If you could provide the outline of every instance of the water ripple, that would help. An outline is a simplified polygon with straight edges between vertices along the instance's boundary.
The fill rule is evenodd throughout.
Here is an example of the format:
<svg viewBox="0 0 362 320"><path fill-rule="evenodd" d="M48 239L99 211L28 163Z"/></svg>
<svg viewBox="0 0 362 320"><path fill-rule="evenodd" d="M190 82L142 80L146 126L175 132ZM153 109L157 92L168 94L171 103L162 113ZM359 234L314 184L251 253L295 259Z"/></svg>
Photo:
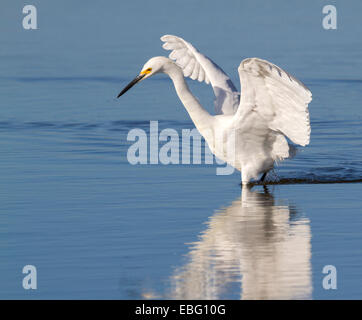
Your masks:
<svg viewBox="0 0 362 320"><path fill-rule="evenodd" d="M97 123L68 122L64 123L43 121L19 122L7 121L0 121L0 130L18 130L37 129L41 130L48 129L60 130L64 129L85 130L92 130L98 128L103 128L110 131L127 131L134 128L138 128L148 130L150 125L150 120L116 120L116 121ZM160 128L167 127L176 127L178 128L193 127L193 124L189 121L163 120L158 121Z"/></svg>
<svg viewBox="0 0 362 320"><path fill-rule="evenodd" d="M283 178L276 180L266 181L262 182L260 181L251 183L251 186L258 185L265 185L263 186L272 185L281 185L302 184L332 184L353 183L362 183L362 178L352 179L345 179L338 177L325 177L311 178L305 177L307 178Z"/></svg>

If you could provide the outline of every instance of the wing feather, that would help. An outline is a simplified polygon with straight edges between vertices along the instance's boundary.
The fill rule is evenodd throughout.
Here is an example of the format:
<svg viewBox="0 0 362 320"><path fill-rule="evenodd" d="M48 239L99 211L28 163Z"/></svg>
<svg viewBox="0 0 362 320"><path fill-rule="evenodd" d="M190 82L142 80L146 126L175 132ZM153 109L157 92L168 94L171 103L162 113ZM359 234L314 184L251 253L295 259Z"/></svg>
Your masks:
<svg viewBox="0 0 362 320"><path fill-rule="evenodd" d="M190 77L192 80L196 80L198 77L199 72L200 68L200 64L196 63L192 73Z"/></svg>
<svg viewBox="0 0 362 320"><path fill-rule="evenodd" d="M312 99L312 95L309 89L300 81L279 67L267 61L256 58L250 58L242 61L238 69L240 77L242 91L239 108L235 116L240 121L245 120L249 112L257 112L264 120L267 125L270 129L283 134L295 143L304 146L310 143L310 123L308 105Z"/></svg>
<svg viewBox="0 0 362 320"><path fill-rule="evenodd" d="M230 79L220 67L215 64L212 60L202 54L188 42L181 38L171 35L164 35L161 39L164 43L163 48L167 50L171 50L169 57L177 63L182 69L185 77L189 77L194 80L198 80L207 84L211 83L215 96L215 109L217 114L234 114L239 104L239 99L240 95Z"/></svg>
<svg viewBox="0 0 362 320"><path fill-rule="evenodd" d="M199 71L198 79L196 79L200 82L203 82L205 78L205 72L203 68L200 68Z"/></svg>
<svg viewBox="0 0 362 320"><path fill-rule="evenodd" d="M194 69L195 65L196 62L194 58L192 58L189 62L187 66L183 69L184 76L186 77L190 77Z"/></svg>

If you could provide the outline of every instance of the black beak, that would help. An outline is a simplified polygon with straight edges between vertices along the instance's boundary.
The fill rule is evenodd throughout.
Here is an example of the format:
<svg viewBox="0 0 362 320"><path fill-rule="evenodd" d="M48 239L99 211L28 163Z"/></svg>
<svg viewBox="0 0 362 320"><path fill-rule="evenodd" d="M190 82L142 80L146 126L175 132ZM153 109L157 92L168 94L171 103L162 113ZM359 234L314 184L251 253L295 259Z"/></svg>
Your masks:
<svg viewBox="0 0 362 320"><path fill-rule="evenodd" d="M136 84L144 77L147 75L145 74L141 74L139 75L135 78L120 92L117 97L118 99L121 96Z"/></svg>

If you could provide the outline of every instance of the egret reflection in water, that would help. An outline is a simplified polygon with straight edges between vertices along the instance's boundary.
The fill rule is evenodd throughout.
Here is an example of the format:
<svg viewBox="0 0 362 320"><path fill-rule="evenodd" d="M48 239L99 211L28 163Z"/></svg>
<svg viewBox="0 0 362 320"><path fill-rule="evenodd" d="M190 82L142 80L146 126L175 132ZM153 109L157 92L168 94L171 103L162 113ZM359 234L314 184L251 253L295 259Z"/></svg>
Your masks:
<svg viewBox="0 0 362 320"><path fill-rule="evenodd" d="M200 235L200 240L192 244L187 258L188 264L176 270L171 279L171 286L170 299L219 299L227 296L231 287L237 286L236 291L241 299L306 299L311 298L312 289L311 270L311 238L310 221L305 217L294 207L282 200L276 199L266 188L254 191L249 188L243 188L241 197L227 207L217 211L209 220L207 229Z"/></svg>

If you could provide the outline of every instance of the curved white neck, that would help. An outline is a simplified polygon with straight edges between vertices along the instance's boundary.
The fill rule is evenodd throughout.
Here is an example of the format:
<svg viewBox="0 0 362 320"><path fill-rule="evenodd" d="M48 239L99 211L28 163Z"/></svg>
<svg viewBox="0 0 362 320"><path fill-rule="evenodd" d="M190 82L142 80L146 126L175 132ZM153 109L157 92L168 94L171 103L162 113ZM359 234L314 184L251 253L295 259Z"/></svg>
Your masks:
<svg viewBox="0 0 362 320"><path fill-rule="evenodd" d="M212 124L213 120L213 116L211 115L202 107L197 98L194 97L189 88L184 78L182 70L175 63L171 62L164 67L163 72L167 74L172 80L178 96L189 114L196 127L201 133L204 129L209 128Z"/></svg>

